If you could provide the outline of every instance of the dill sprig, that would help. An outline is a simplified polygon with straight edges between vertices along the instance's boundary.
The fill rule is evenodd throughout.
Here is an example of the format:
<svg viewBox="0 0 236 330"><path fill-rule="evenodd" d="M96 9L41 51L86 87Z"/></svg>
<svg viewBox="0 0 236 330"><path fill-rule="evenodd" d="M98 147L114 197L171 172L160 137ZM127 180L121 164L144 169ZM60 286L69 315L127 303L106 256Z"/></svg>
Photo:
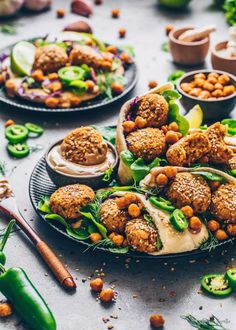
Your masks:
<svg viewBox="0 0 236 330"><path fill-rule="evenodd" d="M194 328L198 329L199 330L230 330L226 328L225 328L222 323L226 323L226 321L220 321L216 316L212 315L207 319L201 319L199 320L193 316L189 314L190 315L183 316L181 317L185 320Z"/></svg>
<svg viewBox="0 0 236 330"><path fill-rule="evenodd" d="M214 251L218 244L219 243L217 239L213 234L211 231L207 231L209 232L209 236L208 240L201 245L200 249L203 250L208 250L209 252Z"/></svg>
<svg viewBox="0 0 236 330"><path fill-rule="evenodd" d="M7 171L7 165L5 161L0 161L0 175L5 176Z"/></svg>
<svg viewBox="0 0 236 330"><path fill-rule="evenodd" d="M108 238L105 238L105 239L89 244L89 246L83 251L86 252L91 249L94 251L96 248L101 247L107 247L105 248L111 247L109 248L114 247L114 243Z"/></svg>

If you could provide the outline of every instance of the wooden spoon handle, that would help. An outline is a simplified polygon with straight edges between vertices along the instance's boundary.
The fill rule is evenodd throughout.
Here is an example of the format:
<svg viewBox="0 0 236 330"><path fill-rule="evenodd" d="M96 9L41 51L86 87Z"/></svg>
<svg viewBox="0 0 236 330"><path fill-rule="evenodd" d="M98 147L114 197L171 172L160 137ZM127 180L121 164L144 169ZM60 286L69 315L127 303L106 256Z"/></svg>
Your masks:
<svg viewBox="0 0 236 330"><path fill-rule="evenodd" d="M66 268L62 263L57 257L51 249L44 241L41 240L35 244L36 248L44 260L50 268L56 277L62 285L68 289L75 289L76 285L71 275Z"/></svg>

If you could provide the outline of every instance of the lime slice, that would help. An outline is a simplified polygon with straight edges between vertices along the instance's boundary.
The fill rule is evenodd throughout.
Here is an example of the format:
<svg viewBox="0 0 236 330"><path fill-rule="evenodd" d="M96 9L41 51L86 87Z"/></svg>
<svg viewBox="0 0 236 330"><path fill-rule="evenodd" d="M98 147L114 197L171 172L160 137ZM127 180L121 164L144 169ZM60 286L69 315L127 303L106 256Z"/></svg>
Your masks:
<svg viewBox="0 0 236 330"><path fill-rule="evenodd" d="M200 106L199 105L195 105L185 116L186 119L188 120L190 128L199 128L201 125L203 121L203 112Z"/></svg>
<svg viewBox="0 0 236 330"><path fill-rule="evenodd" d="M35 54L35 47L32 43L25 41L21 41L14 46L11 53L11 68L13 72L20 76L28 76L32 73L31 72L33 66Z"/></svg>

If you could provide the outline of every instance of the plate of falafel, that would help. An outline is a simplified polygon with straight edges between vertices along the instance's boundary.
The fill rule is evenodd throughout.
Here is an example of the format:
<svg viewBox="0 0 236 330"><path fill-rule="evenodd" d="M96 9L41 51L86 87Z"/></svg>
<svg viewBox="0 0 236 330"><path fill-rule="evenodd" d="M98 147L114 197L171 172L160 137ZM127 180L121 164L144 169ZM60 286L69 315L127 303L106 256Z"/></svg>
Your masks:
<svg viewBox="0 0 236 330"><path fill-rule="evenodd" d="M42 38L36 38L25 41L21 41L13 45L1 50L0 61L0 84L2 88L0 92L0 100L8 104L24 109L36 111L57 112L80 111L93 109L106 106L122 98L134 88L137 80L137 69L134 59L134 51L130 48L124 48L105 43L91 34L65 31L57 34L50 34Z"/></svg>
<svg viewBox="0 0 236 330"><path fill-rule="evenodd" d="M223 122L191 128L187 118L180 114L178 104L179 95L174 89L172 84L168 83L151 90L144 95L133 98L125 103L120 111L116 128L112 127L101 128L87 127L79 127L71 132L62 140L55 143L38 163L32 173L29 187L32 204L39 216L51 226L71 239L75 240L89 249L98 249L111 253L150 258L176 258L184 256L196 257L233 242L236 236L236 140L233 134L229 135L229 126Z"/></svg>

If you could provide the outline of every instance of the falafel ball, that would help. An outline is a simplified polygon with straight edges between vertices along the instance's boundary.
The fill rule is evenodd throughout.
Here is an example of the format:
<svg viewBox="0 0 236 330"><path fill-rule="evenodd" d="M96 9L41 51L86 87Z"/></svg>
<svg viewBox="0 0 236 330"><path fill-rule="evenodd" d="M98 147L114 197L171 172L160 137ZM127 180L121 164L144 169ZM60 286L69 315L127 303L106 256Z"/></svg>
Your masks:
<svg viewBox="0 0 236 330"><path fill-rule="evenodd" d="M212 195L211 208L211 212L218 220L226 222L236 223L236 185L231 184L227 183L228 184L222 184Z"/></svg>
<svg viewBox="0 0 236 330"><path fill-rule="evenodd" d="M38 47L36 50L35 56L34 67L36 69L41 69L44 73L48 73L57 72L60 68L65 66L68 60L68 57L65 49L54 44L50 45L47 45L42 47Z"/></svg>
<svg viewBox="0 0 236 330"><path fill-rule="evenodd" d="M124 233L125 229L126 224L130 218L127 211L123 210L119 208L116 202L116 199L108 199L101 204L100 213L99 211L101 222L107 229L110 232Z"/></svg>
<svg viewBox="0 0 236 330"><path fill-rule="evenodd" d="M236 154L233 154L232 158L229 159L228 165L231 170L236 170Z"/></svg>
<svg viewBox="0 0 236 330"><path fill-rule="evenodd" d="M176 207L180 208L187 205L192 207L195 213L201 213L207 210L210 204L211 200L211 192L210 188L205 180L202 176L198 175L194 175L188 172L181 172L176 175L174 179L169 186L166 194L169 199L176 205Z"/></svg>
<svg viewBox="0 0 236 330"><path fill-rule="evenodd" d="M160 129L156 128L152 128L148 127L149 128L140 129L133 132L128 135L126 139L128 148L135 156L140 157L147 161L150 161L164 154L166 147L165 135L164 134Z"/></svg>
<svg viewBox="0 0 236 330"><path fill-rule="evenodd" d="M143 219L137 218L139 219L134 219L128 222L125 229L125 232L128 243L135 250L141 252L151 253L152 252L157 251L157 249L156 244L157 246L158 233L153 226Z"/></svg>
<svg viewBox="0 0 236 330"><path fill-rule="evenodd" d="M167 116L169 111L169 107L167 102L163 96L156 94L148 94L144 96L143 96L139 102L138 103L137 116L140 116L146 120L148 124L148 126L159 127L166 124L167 120Z"/></svg>
<svg viewBox="0 0 236 330"><path fill-rule="evenodd" d="M94 68L98 68L103 66L104 59L102 55L97 51L91 47L90 47L86 45L76 45L78 46L74 47L70 54L70 55L69 59L71 64L75 65L88 64L86 65L91 66Z"/></svg>
<svg viewBox="0 0 236 330"><path fill-rule="evenodd" d="M106 158L108 148L107 144L103 139L102 135L93 128L91 127L79 127L68 134L64 139L61 145L61 153L63 157L67 160L77 164L85 165L86 166L99 164L104 162Z"/></svg>
<svg viewBox="0 0 236 330"><path fill-rule="evenodd" d="M51 196L49 201L50 207L52 212L58 214L66 219L76 219L80 217L79 212L80 209L89 203L93 200L95 195L93 190L89 187L85 185L77 184L69 185L61 187L54 192Z"/></svg>

